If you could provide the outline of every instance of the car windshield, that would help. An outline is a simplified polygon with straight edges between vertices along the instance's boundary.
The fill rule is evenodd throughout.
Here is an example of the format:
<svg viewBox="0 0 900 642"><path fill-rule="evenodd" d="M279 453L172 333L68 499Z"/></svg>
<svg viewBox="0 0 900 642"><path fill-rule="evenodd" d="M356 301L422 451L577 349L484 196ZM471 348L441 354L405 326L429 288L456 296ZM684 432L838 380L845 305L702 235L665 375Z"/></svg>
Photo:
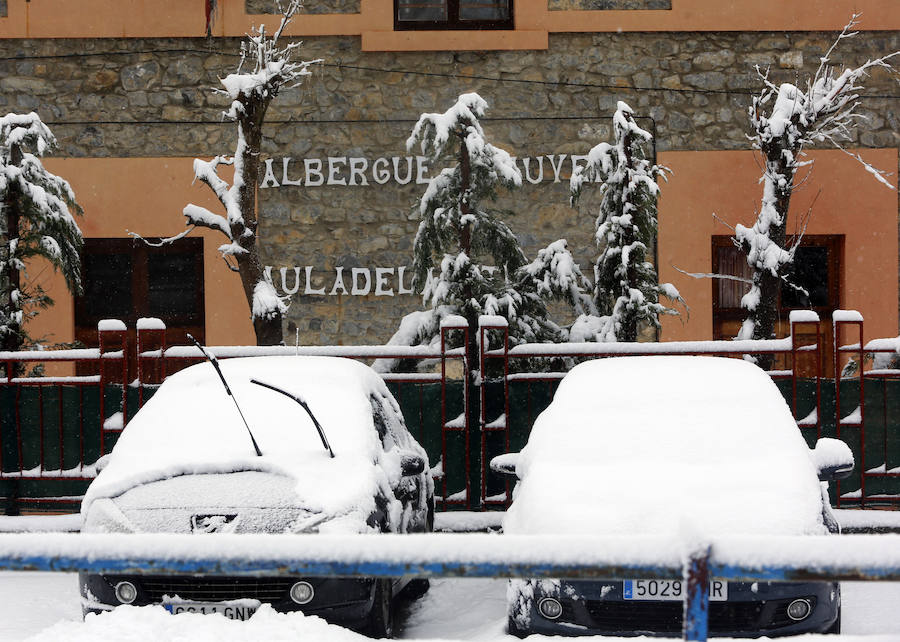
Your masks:
<svg viewBox="0 0 900 642"><path fill-rule="evenodd" d="M210 363L201 363L170 376L124 430L105 469L91 487L85 502L96 496L115 495L139 483L185 474L262 470L296 478L298 492L313 492L309 499L338 509L355 496L372 494L378 472L374 470L386 455L374 426L370 401L372 394L388 394L381 379L367 366L350 360L322 357L260 357L222 360L220 366L264 454L258 458L249 446L246 429ZM322 424L329 426L329 441L340 457L332 458L323 448L314 423L293 400L249 382L256 377L295 395L300 392Z"/></svg>
<svg viewBox="0 0 900 642"><path fill-rule="evenodd" d="M507 521L507 529L518 532L555 532L676 534L680 532L797 534L824 532L821 516L821 493L808 449L778 389L765 372L741 360L694 357L633 357L592 361L574 368L561 384L550 407L537 419L517 469L524 478Z"/></svg>

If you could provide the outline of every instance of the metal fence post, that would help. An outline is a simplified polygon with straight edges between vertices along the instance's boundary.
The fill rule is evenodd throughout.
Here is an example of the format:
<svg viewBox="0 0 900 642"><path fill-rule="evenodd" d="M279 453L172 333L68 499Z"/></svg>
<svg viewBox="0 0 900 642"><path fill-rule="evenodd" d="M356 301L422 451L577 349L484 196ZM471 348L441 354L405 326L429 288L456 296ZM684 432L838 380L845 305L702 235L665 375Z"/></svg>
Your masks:
<svg viewBox="0 0 900 642"><path fill-rule="evenodd" d="M686 562L684 572L686 587L686 595L684 605L683 628L683 640L702 642L707 641L708 627L709 601L710 582L708 566L709 562L710 548L707 546L696 552L690 554Z"/></svg>

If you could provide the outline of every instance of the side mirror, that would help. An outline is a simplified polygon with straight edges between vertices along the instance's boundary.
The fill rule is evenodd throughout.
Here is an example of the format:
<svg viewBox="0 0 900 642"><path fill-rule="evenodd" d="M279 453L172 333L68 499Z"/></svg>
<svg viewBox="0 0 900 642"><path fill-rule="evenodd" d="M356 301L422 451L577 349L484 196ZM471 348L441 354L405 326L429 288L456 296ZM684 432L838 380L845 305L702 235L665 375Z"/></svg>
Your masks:
<svg viewBox="0 0 900 642"><path fill-rule="evenodd" d="M425 469L425 461L420 455L410 452L404 452L401 456L401 472L402 476L415 476L421 474Z"/></svg>
<svg viewBox="0 0 900 642"><path fill-rule="evenodd" d="M847 444L841 440L829 438L823 438L818 440L812 452L812 457L818 472L819 481L834 481L848 477L852 473L854 466L854 458L852 452Z"/></svg>
<svg viewBox="0 0 900 642"><path fill-rule="evenodd" d="M519 453L506 453L492 458L490 462L490 469L494 472L506 476L517 478L516 468L520 455Z"/></svg>

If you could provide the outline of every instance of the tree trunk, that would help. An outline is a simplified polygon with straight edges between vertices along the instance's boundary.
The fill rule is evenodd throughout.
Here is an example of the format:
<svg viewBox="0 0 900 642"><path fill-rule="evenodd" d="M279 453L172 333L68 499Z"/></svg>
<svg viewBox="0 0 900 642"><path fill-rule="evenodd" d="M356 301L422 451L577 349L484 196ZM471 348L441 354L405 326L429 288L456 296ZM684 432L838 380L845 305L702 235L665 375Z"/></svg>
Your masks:
<svg viewBox="0 0 900 642"><path fill-rule="evenodd" d="M626 310L621 331L621 335L617 337L620 341L631 342L637 342L637 317L633 310ZM626 270L626 282L619 296L625 297L630 301L630 289L638 286L638 278L633 261L629 260ZM632 147L633 135L629 132L624 138L624 147L627 167L632 168ZM631 246L634 242L633 228L629 227L623 239L623 247ZM625 204L630 202L626 200L623 204L623 212Z"/></svg>
<svg viewBox="0 0 900 642"><path fill-rule="evenodd" d="M8 201L6 209L6 228L7 236L5 244L7 248L5 277L3 299L7 308L7 319L8 329L0 342L4 351L17 351L22 349L22 329L20 321L21 315L21 294L20 290L21 280L20 272L13 264L12 244L19 238L20 204L20 196L17 184L13 182L9 187ZM18 144L12 144L10 151L10 161L13 166L19 166L24 158L21 149ZM19 373L6 373L9 378Z"/></svg>
<svg viewBox="0 0 900 642"><path fill-rule="evenodd" d="M476 509L480 507L481 489L481 432L480 387L481 383L479 350L477 341L478 331L478 312L471 303L474 295L471 285L467 282L463 289L465 318L468 326L468 336L465 349L466 359L466 398L468 402L469 462L469 485L471 495L467 498L469 508ZM467 216L471 211L468 199L471 177L470 160L464 138L460 145L460 176L462 196L460 206L462 216ZM459 237L460 252L465 252L471 261L471 223L460 226Z"/></svg>
<svg viewBox="0 0 900 642"><path fill-rule="evenodd" d="M243 135L245 146L240 152L240 158L235 160L239 162L243 182L238 191L239 206L243 217L243 223L232 224L231 235L245 252L236 256L242 286L252 315L254 306L254 295L256 286L266 277L259 256L259 236L257 210L257 194L259 182L262 126L270 99L261 101L250 98L242 102L244 110L238 123L239 133ZM252 316L257 345L279 345L283 343L282 313L276 311L265 317ZM245 234L246 229L252 233Z"/></svg>
<svg viewBox="0 0 900 642"><path fill-rule="evenodd" d="M781 248L785 248L787 219L796 166L794 162L787 160L785 150L789 149L791 158L796 158L799 149L790 149L786 140L776 139L762 149L766 157L766 174L764 180L770 187L775 196L774 207L779 219L769 225L768 236L772 243ZM776 273L753 266L753 281L760 289L760 298L755 310L750 310L747 318L754 322L753 339L774 339L779 315L779 305L783 266L779 265ZM774 355L759 355L756 363L765 370L770 370L774 363ZM743 249L749 253L749 246Z"/></svg>

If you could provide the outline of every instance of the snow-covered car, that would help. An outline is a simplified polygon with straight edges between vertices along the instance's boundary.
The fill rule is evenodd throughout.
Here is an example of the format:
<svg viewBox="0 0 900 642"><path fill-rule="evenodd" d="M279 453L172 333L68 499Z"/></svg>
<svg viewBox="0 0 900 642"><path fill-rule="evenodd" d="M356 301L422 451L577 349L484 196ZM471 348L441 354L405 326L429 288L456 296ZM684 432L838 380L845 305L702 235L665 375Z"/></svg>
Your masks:
<svg viewBox="0 0 900 642"><path fill-rule="evenodd" d="M399 406L379 376L365 364L335 357L247 357L195 365L168 377L156 393L130 421L82 502L83 533L195 533L199 537L215 537L217 533L331 534L432 531L433 524L433 486L426 453L408 432ZM427 591L427 579L380 579L260 577L220 577L81 574L79 579L84 613L108 610L120 604L162 604L172 612L217 612L233 618L247 619L261 603L269 603L278 611L303 611L383 638L391 635L393 601L402 589L413 594ZM214 367L218 366L241 412L233 402Z"/></svg>
<svg viewBox="0 0 900 642"><path fill-rule="evenodd" d="M601 359L576 366L562 381L549 407L537 418L524 450L492 459L492 470L518 477L511 506L504 519L504 534L669 535L674 539L736 534L769 535L815 535L837 530L823 481L850 473L854 461L847 445L834 439L822 440L810 451L772 378L756 366L738 359L670 356ZM625 634L672 635L681 632L684 589L681 582L636 577L625 581L511 580L508 593L508 626L512 634ZM838 632L840 627L840 585L833 583L727 582L714 578L710 580L709 634L721 636L772 636L808 632Z"/></svg>

